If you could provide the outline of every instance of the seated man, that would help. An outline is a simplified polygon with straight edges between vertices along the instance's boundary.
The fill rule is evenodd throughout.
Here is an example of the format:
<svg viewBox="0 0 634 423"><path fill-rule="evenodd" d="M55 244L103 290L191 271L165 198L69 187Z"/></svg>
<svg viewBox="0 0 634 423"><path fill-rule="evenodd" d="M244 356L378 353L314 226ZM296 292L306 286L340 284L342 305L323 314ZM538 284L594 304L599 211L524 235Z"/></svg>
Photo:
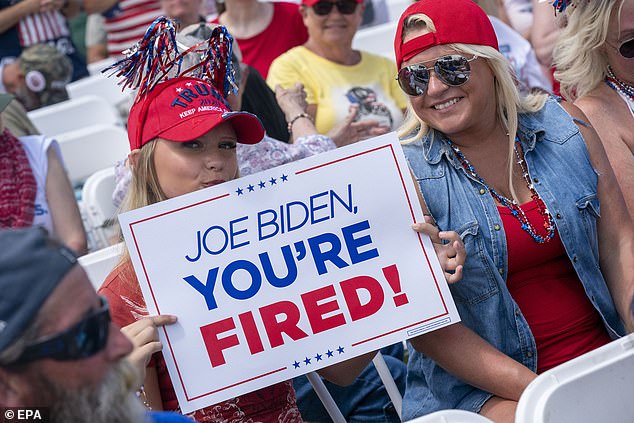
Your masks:
<svg viewBox="0 0 634 423"><path fill-rule="evenodd" d="M0 231L0 343L0 407L42 407L40 411L47 422L89 422L93 423L142 422L191 422L186 417L169 413L148 413L134 393L138 386L138 370L124 359L133 349L132 344L111 321L107 303L97 295L72 251L47 236L44 230L36 228Z"/></svg>
<svg viewBox="0 0 634 423"><path fill-rule="evenodd" d="M72 67L70 60L55 48L46 44L37 44L24 50L20 56L13 62L3 62L0 66L0 91L14 95L28 111L68 100L68 94L65 86L71 81Z"/></svg>

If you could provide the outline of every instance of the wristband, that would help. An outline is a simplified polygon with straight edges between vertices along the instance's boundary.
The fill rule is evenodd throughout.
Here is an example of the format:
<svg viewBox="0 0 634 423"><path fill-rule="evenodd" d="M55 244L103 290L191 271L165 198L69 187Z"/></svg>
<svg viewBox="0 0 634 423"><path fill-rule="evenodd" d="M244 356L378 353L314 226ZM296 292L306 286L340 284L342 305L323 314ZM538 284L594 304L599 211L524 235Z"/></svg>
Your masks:
<svg viewBox="0 0 634 423"><path fill-rule="evenodd" d="M306 118L310 120L312 122L313 120L311 116L305 112L302 112L292 118L288 123L287 129L289 134L292 134L292 127L295 121L296 121L301 118Z"/></svg>

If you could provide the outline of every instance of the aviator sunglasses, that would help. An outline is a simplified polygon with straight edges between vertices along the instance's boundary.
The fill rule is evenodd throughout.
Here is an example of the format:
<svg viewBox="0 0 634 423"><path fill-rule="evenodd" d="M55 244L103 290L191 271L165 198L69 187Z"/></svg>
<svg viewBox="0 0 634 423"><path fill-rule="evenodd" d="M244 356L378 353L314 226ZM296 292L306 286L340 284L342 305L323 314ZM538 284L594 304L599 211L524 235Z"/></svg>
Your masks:
<svg viewBox="0 0 634 423"><path fill-rule="evenodd" d="M100 297L101 304L100 309L92 313L71 328L59 333L45 337L27 346L19 357L10 364L18 365L46 358L62 361L68 361L81 359L93 356L103 349L107 343L111 321L107 302L105 298Z"/></svg>
<svg viewBox="0 0 634 423"><path fill-rule="evenodd" d="M469 63L479 57L474 55L470 60L461 55L446 55L436 59L433 69L437 77L445 84L451 86L458 86L462 85L468 81L471 72ZM430 69L421 63L406 66L400 69L396 78L402 90L409 96L420 96L425 94L430 78Z"/></svg>
<svg viewBox="0 0 634 423"><path fill-rule="evenodd" d="M623 57L629 59L634 58L634 38L632 38L632 39L624 41L621 45L617 47L615 45L614 47Z"/></svg>
<svg viewBox="0 0 634 423"><path fill-rule="evenodd" d="M349 15L354 13L356 9L358 4L356 0L339 0L335 2L325 1L320 1L314 4L312 8L315 14L321 16L325 16L331 13L332 9L336 6L337 9L340 14Z"/></svg>

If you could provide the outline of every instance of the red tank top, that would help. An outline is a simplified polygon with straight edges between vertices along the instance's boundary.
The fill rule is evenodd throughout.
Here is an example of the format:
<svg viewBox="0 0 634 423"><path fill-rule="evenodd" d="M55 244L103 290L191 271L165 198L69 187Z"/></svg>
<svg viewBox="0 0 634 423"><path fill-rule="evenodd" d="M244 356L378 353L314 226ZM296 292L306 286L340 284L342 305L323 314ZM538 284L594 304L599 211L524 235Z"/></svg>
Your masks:
<svg viewBox="0 0 634 423"><path fill-rule="evenodd" d="M610 342L611 340L599 314L590 302L578 277L566 253L558 233L546 244L537 244L528 233L521 229L520 222L512 215L507 207L498 207L506 235L508 256L508 271L507 287L526 319L535 339L537 350L537 373L541 373L549 369ZM521 206L532 225L540 234L544 234L543 219L534 200Z"/></svg>

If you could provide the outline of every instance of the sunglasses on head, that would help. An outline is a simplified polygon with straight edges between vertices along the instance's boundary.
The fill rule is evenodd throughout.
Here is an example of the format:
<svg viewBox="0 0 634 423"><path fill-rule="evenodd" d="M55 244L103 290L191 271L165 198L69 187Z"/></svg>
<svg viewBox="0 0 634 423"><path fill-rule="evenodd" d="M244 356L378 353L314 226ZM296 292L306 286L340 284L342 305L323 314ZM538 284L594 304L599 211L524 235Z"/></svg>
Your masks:
<svg viewBox="0 0 634 423"><path fill-rule="evenodd" d="M354 0L339 0L335 2L325 1L320 1L316 3L312 6L314 13L321 16L325 16L331 13L332 9L336 6L337 9L340 14L348 15L354 13L357 7L358 3Z"/></svg>
<svg viewBox="0 0 634 423"><path fill-rule="evenodd" d="M437 77L445 84L451 86L458 86L462 85L468 81L471 72L469 63L479 57L474 55L470 60L461 55L455 55L447 55L437 58L434 64L433 69ZM396 78L402 90L409 96L419 96L424 95L430 80L430 69L421 63L406 66L400 69Z"/></svg>
<svg viewBox="0 0 634 423"><path fill-rule="evenodd" d="M93 356L105 348L108 338L111 321L107 302L104 297L100 297L101 305L100 309L92 313L71 328L56 334L47 336L27 346L19 357L11 364L18 365L46 358L62 361L77 360Z"/></svg>

